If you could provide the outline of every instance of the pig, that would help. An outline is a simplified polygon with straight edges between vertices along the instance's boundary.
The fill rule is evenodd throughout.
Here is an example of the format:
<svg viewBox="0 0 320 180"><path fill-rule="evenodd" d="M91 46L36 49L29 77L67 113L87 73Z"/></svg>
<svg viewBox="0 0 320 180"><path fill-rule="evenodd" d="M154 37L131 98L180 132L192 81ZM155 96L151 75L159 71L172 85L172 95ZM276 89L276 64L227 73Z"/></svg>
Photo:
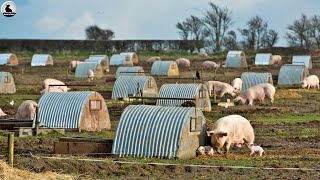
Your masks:
<svg viewBox="0 0 320 180"><path fill-rule="evenodd" d="M158 56L154 56L156 57L151 57L146 60L147 63L151 64L155 62L156 61L161 61L161 58Z"/></svg>
<svg viewBox="0 0 320 180"><path fill-rule="evenodd" d="M199 52L198 55L202 57L209 57L207 53L205 52Z"/></svg>
<svg viewBox="0 0 320 180"><path fill-rule="evenodd" d="M248 102L249 100L249 106L252 106L254 100L258 100L262 103L266 95L271 101L272 104L274 102L275 88L272 84L266 83L261 83L263 84L258 84L250 88L243 92L237 97L236 96L235 101L240 101L241 104L245 104L247 100Z"/></svg>
<svg viewBox="0 0 320 180"><path fill-rule="evenodd" d="M244 142L243 138L242 140L238 142L234 142L233 145L235 147L241 148L244 143Z"/></svg>
<svg viewBox="0 0 320 180"><path fill-rule="evenodd" d="M319 78L315 75L311 75L305 78L304 79L301 83L302 88L306 88L306 86L309 90L311 86L312 87L319 89Z"/></svg>
<svg viewBox="0 0 320 180"><path fill-rule="evenodd" d="M204 70L209 69L209 70L218 69L219 66L220 68L220 63L217 64L217 63L210 61L204 61L202 65L202 69Z"/></svg>
<svg viewBox="0 0 320 180"><path fill-rule="evenodd" d="M230 84L218 81L209 81L204 84L207 86L210 96L213 89L214 90L214 94L220 95L220 97L223 97L225 93L232 95L230 96L235 96L234 89Z"/></svg>
<svg viewBox="0 0 320 180"><path fill-rule="evenodd" d="M190 60L189 60L185 58L180 58L174 61L176 62L178 66L185 67L189 68L190 71Z"/></svg>
<svg viewBox="0 0 320 180"><path fill-rule="evenodd" d="M94 73L90 68L87 73L89 83L91 81L93 81L94 77Z"/></svg>
<svg viewBox="0 0 320 180"><path fill-rule="evenodd" d="M270 64L280 64L280 63L282 59L283 58L279 55L272 55L271 59Z"/></svg>
<svg viewBox="0 0 320 180"><path fill-rule="evenodd" d="M196 154L199 155L207 155L212 156L214 153L214 151L212 147L210 146L202 146L198 147L198 149L196 150Z"/></svg>
<svg viewBox="0 0 320 180"><path fill-rule="evenodd" d="M49 86L50 85L66 85L63 82L55 79L46 79L42 82L42 86L43 90L40 92L43 93L46 91L48 92ZM49 91L51 91L53 89L60 89L64 92L66 92L71 89L66 86L50 86L50 90Z"/></svg>
<svg viewBox="0 0 320 180"><path fill-rule="evenodd" d="M41 95L43 95L48 92L65 92L61 89L49 88L50 89L45 89L41 91Z"/></svg>
<svg viewBox="0 0 320 180"><path fill-rule="evenodd" d="M257 146L251 145L253 146L250 146L251 153L249 154L251 155L255 153L258 153L260 157L261 156L264 154L265 154L265 153L262 147L261 146Z"/></svg>
<svg viewBox="0 0 320 180"><path fill-rule="evenodd" d="M69 64L69 65L68 69L72 72L75 72L77 65L83 63L82 61L71 61Z"/></svg>
<svg viewBox="0 0 320 180"><path fill-rule="evenodd" d="M228 115L217 120L213 125L213 126L210 131L207 132L208 136L210 136L212 145L215 150L219 153L221 153L220 149L225 146L225 153L229 155L230 145L235 144L243 141L246 146L250 149L249 147L253 145L255 136L254 135L254 131L249 121L245 118L239 115Z"/></svg>
<svg viewBox="0 0 320 180"><path fill-rule="evenodd" d="M3 111L0 107L0 118L2 116L6 116L7 114L3 112Z"/></svg>
<svg viewBox="0 0 320 180"><path fill-rule="evenodd" d="M21 105L19 107L17 111L16 119L17 117L17 119L32 120L34 119L34 116L36 111L36 107L38 107L38 104L35 102L31 100L25 100L27 101L23 101Z"/></svg>
<svg viewBox="0 0 320 180"><path fill-rule="evenodd" d="M236 78L232 81L231 85L234 89L235 94L236 93L240 93L242 89L242 84L243 84L241 79L240 78Z"/></svg>

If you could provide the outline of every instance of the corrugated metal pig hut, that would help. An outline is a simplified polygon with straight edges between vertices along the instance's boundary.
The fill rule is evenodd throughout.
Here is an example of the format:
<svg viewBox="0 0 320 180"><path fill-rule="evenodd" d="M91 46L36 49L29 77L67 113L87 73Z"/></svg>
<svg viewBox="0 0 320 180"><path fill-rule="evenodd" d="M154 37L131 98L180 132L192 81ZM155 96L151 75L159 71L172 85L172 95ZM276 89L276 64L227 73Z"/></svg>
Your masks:
<svg viewBox="0 0 320 180"><path fill-rule="evenodd" d="M156 82L154 78L151 76L119 76L115 82L113 87L112 94L112 99L116 100L122 98L120 99L128 100L128 96L132 95L136 95L140 93L142 90L142 96L149 97L155 97L158 95Z"/></svg>
<svg viewBox="0 0 320 180"><path fill-rule="evenodd" d="M53 65L53 59L51 55L49 54L34 54L31 61L31 66L42 66Z"/></svg>
<svg viewBox="0 0 320 180"><path fill-rule="evenodd" d="M101 65L102 68L104 73L109 72L109 59L107 55L90 55L88 60L87 58L85 61L86 62L95 62Z"/></svg>
<svg viewBox="0 0 320 180"><path fill-rule="evenodd" d="M271 59L272 58L272 54L270 53L257 53L255 57L255 65L270 65Z"/></svg>
<svg viewBox="0 0 320 180"><path fill-rule="evenodd" d="M264 83L268 83L273 84L272 74L268 72L266 73L261 73L249 72L245 72L241 74L241 79L243 83L242 87L242 91L244 91L251 87L252 87L258 84Z"/></svg>
<svg viewBox="0 0 320 180"><path fill-rule="evenodd" d="M100 131L104 129L110 129L111 127L109 115L107 107L104 99L99 93L91 91L86 91L82 92L49 92L43 95L40 99L38 103L39 109L39 122L45 126L43 127L54 128L64 128L69 130L88 131ZM34 118L34 126L36 120Z"/></svg>
<svg viewBox="0 0 320 180"><path fill-rule="evenodd" d="M11 94L16 92L15 82L14 81L13 77L10 72L0 72L0 93L3 94Z"/></svg>
<svg viewBox="0 0 320 180"><path fill-rule="evenodd" d="M163 84L160 89L158 97L177 98L195 98L195 100L186 100L164 99L158 99L156 105L158 106L179 107L181 106L188 101L190 101L194 103L195 107L200 109L203 111L210 112L211 110L211 103L208 90L206 85L202 84Z"/></svg>
<svg viewBox="0 0 320 180"><path fill-rule="evenodd" d="M292 60L292 64L297 65L305 65L308 69L312 69L312 63L311 56L309 55L303 55L301 56L293 56Z"/></svg>
<svg viewBox="0 0 320 180"><path fill-rule="evenodd" d="M152 64L151 71L151 75L156 76L169 76L167 77L174 76L179 76L179 70L177 65L175 61L156 61Z"/></svg>
<svg viewBox="0 0 320 180"><path fill-rule="evenodd" d="M110 65L116 65L129 66L133 66L133 61L130 57L129 55L121 54L113 54L111 57L110 61Z"/></svg>
<svg viewBox="0 0 320 180"><path fill-rule="evenodd" d="M138 64L139 62L139 60L137 54L134 52L123 52L119 54L122 55L129 56L129 57L133 63L134 64Z"/></svg>
<svg viewBox="0 0 320 180"><path fill-rule="evenodd" d="M80 78L87 78L88 76L88 70L91 69L94 73L94 77L99 78L101 78L103 75L103 70L100 64L93 62L86 62L84 63L78 64L76 68L75 77Z"/></svg>
<svg viewBox="0 0 320 180"><path fill-rule="evenodd" d="M283 86L287 86L300 85L301 81L306 77L309 76L309 71L307 67L303 65L296 65L288 64L284 64L281 68L279 72L278 81L278 85Z"/></svg>
<svg viewBox="0 0 320 180"><path fill-rule="evenodd" d="M0 65L7 65L11 66L18 65L18 59L16 55L11 53L6 53L4 54L0 54Z"/></svg>
<svg viewBox="0 0 320 180"><path fill-rule="evenodd" d="M143 68L140 66L134 66L130 67L118 67L116 73L115 78L118 78L120 76L144 76L145 74Z"/></svg>
<svg viewBox="0 0 320 180"><path fill-rule="evenodd" d="M205 118L201 110L197 110L193 107L166 107L158 106L136 105L129 105L123 112L121 116L115 137L112 149L112 153L116 155L123 156L148 157L160 157L171 158L188 159L196 156L196 149L200 146L205 144L206 138L206 131Z"/></svg>

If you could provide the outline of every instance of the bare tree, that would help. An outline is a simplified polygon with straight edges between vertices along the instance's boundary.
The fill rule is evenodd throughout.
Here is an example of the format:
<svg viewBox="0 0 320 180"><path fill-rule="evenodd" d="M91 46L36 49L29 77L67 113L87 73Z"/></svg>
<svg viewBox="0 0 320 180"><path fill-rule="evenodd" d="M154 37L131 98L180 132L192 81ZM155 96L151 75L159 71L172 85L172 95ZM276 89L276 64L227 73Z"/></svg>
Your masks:
<svg viewBox="0 0 320 180"><path fill-rule="evenodd" d="M320 15L315 15L311 18L310 23L311 23L310 26L310 33L312 40L313 38L314 43L318 49L319 47L320 49Z"/></svg>
<svg viewBox="0 0 320 180"><path fill-rule="evenodd" d="M271 29L269 31L268 26L269 25L265 22L263 20L260 16L253 16L247 23L248 27L243 29L239 29L239 31L243 37L243 41L241 42L244 47L248 49L252 49L254 50L266 47L271 47L277 42L278 38L278 33L275 31Z"/></svg>
<svg viewBox="0 0 320 180"><path fill-rule="evenodd" d="M177 32L179 33L181 38L184 40L188 40L189 34L190 34L190 30L189 26L187 22L181 22L180 24L180 22L176 24L176 28L177 28L181 31Z"/></svg>
<svg viewBox="0 0 320 180"><path fill-rule="evenodd" d="M105 30L98 27L99 26L94 25L92 26L90 26L85 29L86 35L86 39L97 40L110 40L114 38L115 36L113 31L108 29Z"/></svg>
<svg viewBox="0 0 320 180"><path fill-rule="evenodd" d="M191 36L192 41L193 40L202 40L204 39L203 35L204 35L203 31L203 27L204 27L202 22L201 19L195 16L191 15L190 18L187 18L187 22L189 26L192 38Z"/></svg>
<svg viewBox="0 0 320 180"><path fill-rule="evenodd" d="M231 30L231 31L228 32L226 36L223 40L223 45L225 48L225 49L229 50L233 50L238 49L237 39L236 32Z"/></svg>
<svg viewBox="0 0 320 180"><path fill-rule="evenodd" d="M286 33L287 40L290 46L298 46L301 48L307 48L307 49L311 47L311 43L310 32L309 27L310 29L311 25L310 21L305 14L302 14L300 18L300 19L294 21L293 24L289 25L287 29L290 31Z"/></svg>
<svg viewBox="0 0 320 180"><path fill-rule="evenodd" d="M225 36L225 35L232 24L231 19L232 21L232 14L230 10L226 7L225 8L221 8L217 5L211 2L209 2L210 9L205 11L204 13L204 17L202 20L203 23L207 32L209 32L209 41L213 50L214 51L219 51L221 50L222 42Z"/></svg>

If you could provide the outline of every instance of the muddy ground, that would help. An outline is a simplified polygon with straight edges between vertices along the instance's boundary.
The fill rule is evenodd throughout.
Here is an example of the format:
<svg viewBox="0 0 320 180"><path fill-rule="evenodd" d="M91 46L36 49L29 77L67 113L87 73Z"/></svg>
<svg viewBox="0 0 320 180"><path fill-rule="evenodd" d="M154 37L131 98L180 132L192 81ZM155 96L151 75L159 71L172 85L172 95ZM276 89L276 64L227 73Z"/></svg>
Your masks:
<svg viewBox="0 0 320 180"><path fill-rule="evenodd" d="M271 105L267 99L263 104L256 103L253 107L239 106L226 108L213 105L213 111L209 113L204 113L209 127L219 118L231 114L239 114L249 119L254 128L256 137L255 144L262 146L267 153L263 156L249 156L249 151L245 146L239 149L233 148L229 156L215 154L211 157L201 156L191 160L159 159L151 159L127 157L122 158L112 157L96 157L72 156L72 158L86 158L102 160L105 162L95 162L75 160L46 159L42 157L71 157L69 156L54 156L53 151L53 143L62 135L56 134L50 134L37 137L15 138L15 167L37 172L52 171L74 175L80 179L95 178L108 179L180 179L277 179L320 179L320 90L277 88L275 103ZM75 79L72 73L67 74L68 62L72 60L84 60L85 57L54 58L54 67L30 67L30 58L21 58L18 67L0 67L0 71L9 71L15 76L17 93L13 95L1 95L0 102L1 108L8 114L7 118L15 117L15 112L22 101L28 99L39 100L41 87L40 86L41 81L47 78L56 78L71 84L90 84L85 79ZM124 103L119 103L106 99L113 128L110 132L87 133L83 136L106 136L110 139L115 132L122 111L128 105ZM224 72L239 73L247 71L260 72L270 72L276 76L281 66L253 67L246 69L221 69L217 71L216 79L230 83L235 76L226 76ZM98 86L90 89L102 92L111 92L114 81L115 67L111 67L110 73L101 78L94 81ZM195 74L195 70L200 68L201 62L208 59L221 63L222 58L211 58L207 59L191 56L192 64L191 70L180 68L181 77L191 77ZM4 132L2 130L0 138L0 158L5 159L7 146ZM320 56L313 56L314 67L310 72L320 77ZM165 83L177 83L178 79L161 78L156 78L158 87ZM123 164L116 161L125 161L145 163L157 162L167 164L180 164L175 165L131 164ZM214 73L206 70L202 75L204 81L213 79ZM287 170L278 168L310 168L319 170ZM142 62L141 64L146 72L150 71L151 65ZM236 169L227 166L258 167L253 169ZM217 166L219 167L202 167L186 166L191 164ZM75 86L74 90L89 90L89 88ZM249 65L253 65L253 58L249 56L248 61ZM8 104L12 99L16 100L14 107ZM193 83L192 79L187 80L180 80L184 83ZM289 62L291 57L284 57L284 63ZM165 59L174 59L178 57L165 57ZM64 136L75 135L82 135L72 133ZM140 57L141 61L148 57ZM23 67L24 75L20 74ZM277 169L263 169L264 167Z"/></svg>

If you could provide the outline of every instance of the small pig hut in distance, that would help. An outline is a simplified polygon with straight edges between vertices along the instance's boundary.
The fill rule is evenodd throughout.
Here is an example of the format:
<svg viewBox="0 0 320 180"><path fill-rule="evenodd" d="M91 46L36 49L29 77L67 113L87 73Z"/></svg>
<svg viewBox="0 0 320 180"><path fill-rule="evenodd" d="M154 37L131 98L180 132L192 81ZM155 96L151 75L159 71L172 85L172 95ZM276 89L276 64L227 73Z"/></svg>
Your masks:
<svg viewBox="0 0 320 180"><path fill-rule="evenodd" d="M246 67L247 67L247 62L245 57L239 56L241 57L227 57L227 58L224 63L225 67L237 68Z"/></svg>
<svg viewBox="0 0 320 180"><path fill-rule="evenodd" d="M139 64L139 60L137 54L134 52L123 52L119 54L122 55L129 56L130 60L134 63L132 64Z"/></svg>
<svg viewBox="0 0 320 180"><path fill-rule="evenodd" d="M115 78L118 78L120 76L143 76L145 75L144 72L143 68L140 66L134 66L132 67L118 67L116 73Z"/></svg>
<svg viewBox="0 0 320 180"><path fill-rule="evenodd" d="M94 73L94 77L99 78L101 78L103 75L103 71L101 65L97 63L93 62L87 62L79 64L78 64L76 68L75 77L78 78L86 78L88 77L88 73L87 75L89 69L91 69Z"/></svg>
<svg viewBox="0 0 320 180"><path fill-rule="evenodd" d="M122 113L116 133L112 149L112 153L116 155L123 156L148 157L160 157L185 159L194 158L196 155L196 149L200 146L204 145L207 137L206 132L205 118L203 115L202 111L192 107L167 107L140 105L130 105Z"/></svg>
<svg viewBox="0 0 320 180"><path fill-rule="evenodd" d="M228 50L227 57L227 58L230 57L242 57L246 58L245 55L244 51L238 50L230 50L229 52Z"/></svg>
<svg viewBox="0 0 320 180"><path fill-rule="evenodd" d="M259 73L249 72L245 72L241 74L241 79L243 83L242 87L242 91L244 91L251 87L252 87L258 84L264 83L268 83L273 84L272 74L270 73Z"/></svg>
<svg viewBox="0 0 320 180"><path fill-rule="evenodd" d="M100 131L104 129L110 129L111 127L109 115L107 107L104 99L99 93L91 91L87 91L83 92L49 92L43 95L40 99L38 104L39 108L39 122L48 128L64 128L68 130L89 131ZM34 127L35 125L36 117L34 120Z"/></svg>
<svg viewBox="0 0 320 180"><path fill-rule="evenodd" d="M257 53L255 57L255 65L270 65L272 54L270 53Z"/></svg>
<svg viewBox="0 0 320 180"><path fill-rule="evenodd" d="M278 81L278 85L281 86L295 86L300 85L302 80L306 77L309 76L309 70L304 65L300 65L284 64L281 68L279 72Z"/></svg>
<svg viewBox="0 0 320 180"><path fill-rule="evenodd" d="M142 91L142 96L149 97L156 97L158 94L157 87L155 79L151 76L119 76L115 82L113 87L111 100L112 99L117 100L117 99L121 99L128 100L128 96L133 95L139 94L138 90L139 91Z"/></svg>
<svg viewBox="0 0 320 180"><path fill-rule="evenodd" d="M18 65L18 59L16 55L11 53L7 53L5 54L0 54L0 65L7 65L11 66Z"/></svg>
<svg viewBox="0 0 320 180"><path fill-rule="evenodd" d="M194 103L195 107L200 109L203 111L210 112L211 110L211 103L207 86L203 84L163 84L160 89L159 92L159 97L175 98L195 98L195 100L186 100L164 99L158 99L156 105L159 106L178 107L182 106L185 102L190 101Z"/></svg>
<svg viewBox="0 0 320 180"><path fill-rule="evenodd" d="M169 76L167 77L175 76L179 76L179 70L177 65L176 62L172 61L156 61L152 64L151 71L151 75L156 76Z"/></svg>
<svg viewBox="0 0 320 180"><path fill-rule="evenodd" d="M111 57L110 61L110 65L116 65L129 66L133 66L133 62L129 55L119 54L113 54Z"/></svg>
<svg viewBox="0 0 320 180"><path fill-rule="evenodd" d="M85 61L86 62L95 62L100 64L102 68L104 73L109 72L109 59L107 55L90 55L88 60L87 58Z"/></svg>
<svg viewBox="0 0 320 180"><path fill-rule="evenodd" d="M309 55L305 55L301 56L293 56L292 60L292 64L297 65L303 65L307 67L308 69L312 69L312 63L311 56Z"/></svg>
<svg viewBox="0 0 320 180"><path fill-rule="evenodd" d="M49 54L34 54L31 61L31 66L42 66L53 65L53 59L51 55Z"/></svg>
<svg viewBox="0 0 320 180"><path fill-rule="evenodd" d="M0 94L11 94L16 92L16 89L14 79L10 72L0 72Z"/></svg>

